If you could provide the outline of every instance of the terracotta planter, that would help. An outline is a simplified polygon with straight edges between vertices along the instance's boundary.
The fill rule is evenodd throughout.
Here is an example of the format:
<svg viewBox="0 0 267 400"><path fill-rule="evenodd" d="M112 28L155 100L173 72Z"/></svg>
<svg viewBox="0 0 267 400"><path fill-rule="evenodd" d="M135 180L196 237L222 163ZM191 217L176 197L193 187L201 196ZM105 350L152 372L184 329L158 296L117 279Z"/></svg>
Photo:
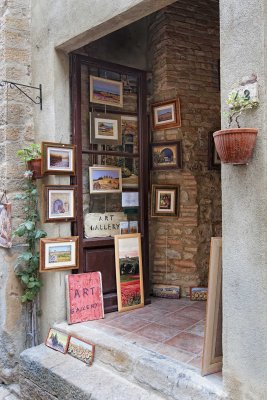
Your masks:
<svg viewBox="0 0 267 400"><path fill-rule="evenodd" d="M234 129L227 129L214 132L213 135L216 149L220 158L223 163L240 164L248 164L251 157L256 141L256 137L259 130L252 128L238 128Z"/></svg>
<svg viewBox="0 0 267 400"><path fill-rule="evenodd" d="M42 178L41 165L41 158L37 159L34 159L30 161L27 162L27 166L29 170L33 171L33 174L32 179L38 179Z"/></svg>

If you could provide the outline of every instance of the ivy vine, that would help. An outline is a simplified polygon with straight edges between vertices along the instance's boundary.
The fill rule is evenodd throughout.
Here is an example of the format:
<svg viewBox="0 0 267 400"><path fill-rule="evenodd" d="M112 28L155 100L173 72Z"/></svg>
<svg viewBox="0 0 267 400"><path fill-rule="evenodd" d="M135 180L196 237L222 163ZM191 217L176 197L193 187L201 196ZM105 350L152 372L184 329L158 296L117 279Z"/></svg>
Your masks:
<svg viewBox="0 0 267 400"><path fill-rule="evenodd" d="M16 195L16 199L23 201L23 209L25 217L25 221L19 225L13 234L14 236L23 237L25 238L25 243L28 245L26 250L19 255L17 259L17 263L15 266L15 273L19 278L24 288L24 292L21 298L22 303L30 302L35 299L41 287L41 283L39 273L39 253L38 249L39 239L47 236L47 233L43 230L39 229L40 217L38 207L38 192L36 182L32 180L32 171L26 171L24 174L25 182L22 188L22 193Z"/></svg>

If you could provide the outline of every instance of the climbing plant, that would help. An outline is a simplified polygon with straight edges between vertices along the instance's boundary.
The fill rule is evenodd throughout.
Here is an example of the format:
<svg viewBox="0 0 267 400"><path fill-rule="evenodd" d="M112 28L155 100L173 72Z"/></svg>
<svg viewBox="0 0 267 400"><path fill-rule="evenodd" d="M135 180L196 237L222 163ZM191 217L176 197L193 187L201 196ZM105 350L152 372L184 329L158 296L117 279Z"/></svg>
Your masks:
<svg viewBox="0 0 267 400"><path fill-rule="evenodd" d="M19 255L15 267L15 271L23 286L24 290L21 300L23 303L27 302L31 302L36 298L41 286L39 275L39 254L38 247L39 239L47 236L47 233L43 230L39 228L40 218L38 207L38 193L36 181L32 179L33 172L27 169L24 174L25 181L22 187L22 192L16 196L16 199L22 201L22 207L24 214L24 222L21 223L14 232L14 236L23 237L25 238L25 242L27 246L26 250ZM29 147L25 149L19 150L17 154L25 161L25 152L27 153L27 157L29 157ZM32 150L36 151L36 144Z"/></svg>

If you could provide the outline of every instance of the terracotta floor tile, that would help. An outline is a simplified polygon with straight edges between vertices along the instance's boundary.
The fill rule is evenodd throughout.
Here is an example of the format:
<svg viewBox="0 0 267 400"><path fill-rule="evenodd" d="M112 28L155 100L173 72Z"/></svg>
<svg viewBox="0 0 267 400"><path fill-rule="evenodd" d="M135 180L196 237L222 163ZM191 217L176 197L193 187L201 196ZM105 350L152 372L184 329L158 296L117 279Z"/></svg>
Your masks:
<svg viewBox="0 0 267 400"><path fill-rule="evenodd" d="M125 330L124 330L117 328L109 326L105 324L102 324L100 330L101 328L101 331L111 335L117 337L125 336L128 332Z"/></svg>
<svg viewBox="0 0 267 400"><path fill-rule="evenodd" d="M173 359L178 361L187 363L195 357L194 353L187 352L179 349L172 346L170 346L165 343L160 343L156 349L156 352L169 357Z"/></svg>
<svg viewBox="0 0 267 400"><path fill-rule="evenodd" d="M159 324L153 323L152 323L134 332L137 334L158 342L162 342L167 340L176 335L181 331L174 327L167 327Z"/></svg>
<svg viewBox="0 0 267 400"><path fill-rule="evenodd" d="M205 301L191 301L190 304L191 305L197 308L204 310L206 310L206 308L207 302Z"/></svg>
<svg viewBox="0 0 267 400"><path fill-rule="evenodd" d="M200 336L204 338L204 330L205 324L204 320L198 321L195 325L190 327L186 329L187 332Z"/></svg>
<svg viewBox="0 0 267 400"><path fill-rule="evenodd" d="M205 318L206 314L205 310L201 310L201 309L190 306L183 308L180 310L171 315L179 317L183 316L194 319L196 322L201 320Z"/></svg>
<svg viewBox="0 0 267 400"><path fill-rule="evenodd" d="M132 343L137 345L137 346L151 350L156 350L159 345L159 342L154 341L143 336L141 336L135 333L128 333L124 338L128 340Z"/></svg>
<svg viewBox="0 0 267 400"><path fill-rule="evenodd" d="M174 301L171 303L160 302L152 303L151 306L152 308L161 309L167 312L172 312L177 311L182 308L187 306L185 305L187 304L179 302L179 299L178 301Z"/></svg>
<svg viewBox="0 0 267 400"><path fill-rule="evenodd" d="M194 335L190 333L185 332L181 332L181 333L170 339L165 342L167 344L192 353L198 354L203 348L203 340L200 336Z"/></svg>
<svg viewBox="0 0 267 400"><path fill-rule="evenodd" d="M149 321L144 320L137 318L132 315L124 315L107 321L106 324L113 327L126 330L126 331L133 332L149 324Z"/></svg>
<svg viewBox="0 0 267 400"><path fill-rule="evenodd" d="M146 320L151 322L155 321L160 317L163 315L166 315L166 311L164 310L155 308L151 306L146 306L146 307L134 310L133 312L132 310L132 315L140 319Z"/></svg>
<svg viewBox="0 0 267 400"><path fill-rule="evenodd" d="M175 315L171 314L172 315L163 315L156 320L156 322L162 325L169 327L175 327L181 331L186 329L196 324L196 320L191 318L188 318L184 316L179 317L177 312Z"/></svg>

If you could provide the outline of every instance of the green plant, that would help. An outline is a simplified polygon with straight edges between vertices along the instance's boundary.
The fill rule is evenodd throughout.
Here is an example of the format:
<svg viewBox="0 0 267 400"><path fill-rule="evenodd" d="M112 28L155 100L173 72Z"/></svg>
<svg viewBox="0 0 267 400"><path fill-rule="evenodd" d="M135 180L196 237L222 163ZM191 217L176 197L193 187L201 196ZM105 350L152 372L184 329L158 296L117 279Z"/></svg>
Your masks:
<svg viewBox="0 0 267 400"><path fill-rule="evenodd" d="M17 151L17 155L25 162L33 160L41 157L41 152L40 145L35 143L31 143L28 147L24 147L24 148Z"/></svg>
<svg viewBox="0 0 267 400"><path fill-rule="evenodd" d="M47 236L46 232L38 228L40 218L38 208L38 193L36 184L32 179L32 172L27 170L24 174L25 182L22 188L23 192L17 195L16 199L23 201L23 209L25 217L24 222L20 224L13 234L15 236L24 237L27 245L28 245L26 250L18 256L17 263L15 268L16 275L19 277L24 288L24 292L21 299L22 303L33 301L39 292L41 285L39 277L39 252L36 248L40 238ZM21 153L21 159L25 159L24 153Z"/></svg>
<svg viewBox="0 0 267 400"><path fill-rule="evenodd" d="M255 108L259 105L259 102L250 96L250 91L248 90L244 90L243 94L240 94L238 90L233 90L235 91L231 91L226 101L226 103L228 106L228 112L223 113L228 117L228 127L230 128L234 118L237 124L238 128L240 128L239 120L238 120L241 115L241 114L250 109Z"/></svg>

